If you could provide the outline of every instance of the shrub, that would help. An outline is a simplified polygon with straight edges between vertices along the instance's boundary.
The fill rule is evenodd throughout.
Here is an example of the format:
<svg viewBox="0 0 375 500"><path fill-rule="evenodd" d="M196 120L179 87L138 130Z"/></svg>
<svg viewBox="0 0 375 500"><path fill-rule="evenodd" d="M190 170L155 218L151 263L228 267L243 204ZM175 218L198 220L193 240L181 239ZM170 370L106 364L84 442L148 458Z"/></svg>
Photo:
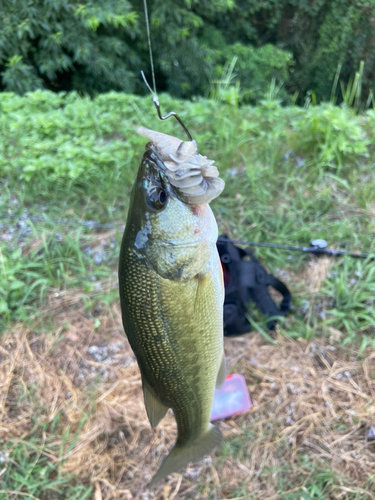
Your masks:
<svg viewBox="0 0 375 500"><path fill-rule="evenodd" d="M373 50L375 35L373 11L375 0L281 0L277 2L273 0L203 0L199 2L188 0L149 0L150 25L158 89L180 97L207 94L212 80L218 80L226 63L237 57L236 74L247 100L257 99L273 78L284 81L286 91L299 94L300 103L310 89L319 99L329 100L337 65L341 65L341 78L345 84L359 66L360 61L365 61L363 80L364 100L372 86L375 64L375 54ZM85 3L57 0L9 0L3 7L0 23L0 88L22 94L42 87L56 91L71 90L93 94L115 90L144 93L145 89L138 72L149 69L149 56L142 0L89 0Z"/></svg>
<svg viewBox="0 0 375 500"><path fill-rule="evenodd" d="M36 0L32 2L25 0L9 0L2 8L2 15L0 19L0 58L1 84L4 89L20 93L44 87L55 89L97 90L102 91L113 89L131 91L134 87L134 76L133 67L138 64L139 59L130 42L138 25L138 16L127 0L89 0L84 4L69 0Z"/></svg>

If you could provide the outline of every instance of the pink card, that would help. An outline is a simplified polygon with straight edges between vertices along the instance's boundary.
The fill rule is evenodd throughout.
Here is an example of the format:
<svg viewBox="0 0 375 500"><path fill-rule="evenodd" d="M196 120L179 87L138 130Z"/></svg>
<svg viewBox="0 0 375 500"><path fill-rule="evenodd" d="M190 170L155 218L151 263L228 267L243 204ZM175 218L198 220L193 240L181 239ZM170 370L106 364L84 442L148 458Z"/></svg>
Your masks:
<svg viewBox="0 0 375 500"><path fill-rule="evenodd" d="M210 421L213 421L230 417L244 411L249 410L252 406L249 394L244 377L239 374L230 374L232 375L227 375L223 385L220 389L216 389L215 392Z"/></svg>

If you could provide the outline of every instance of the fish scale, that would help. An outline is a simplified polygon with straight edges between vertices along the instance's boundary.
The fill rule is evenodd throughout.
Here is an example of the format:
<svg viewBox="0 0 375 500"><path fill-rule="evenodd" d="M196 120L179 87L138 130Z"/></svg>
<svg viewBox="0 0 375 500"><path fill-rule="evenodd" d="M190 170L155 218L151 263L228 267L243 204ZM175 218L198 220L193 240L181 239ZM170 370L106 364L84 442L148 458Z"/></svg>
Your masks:
<svg viewBox="0 0 375 500"><path fill-rule="evenodd" d="M186 194L181 195L176 187L169 182L165 164L156 147L148 144L134 187L126 226L121 247L119 267L119 282L122 316L125 332L137 359L141 374L146 408L151 425L155 428L170 407L173 411L177 423L178 437L175 445L154 477L152 483L211 452L222 440L221 432L210 423L210 418L215 386L224 377L223 325L223 287L220 262L216 247L218 231L216 222L208 203L195 204L186 202ZM164 192L165 205L152 205L155 193ZM216 186L211 185L209 194L210 198ZM205 198L200 191L199 200ZM222 189L221 179L217 186ZM189 200L194 199L191 192Z"/></svg>
<svg viewBox="0 0 375 500"><path fill-rule="evenodd" d="M136 355L141 371L150 382L151 387L157 386L158 394L163 398L162 402L172 408L176 407L189 413L190 402L195 401L197 405L201 402L207 407L207 414L211 411L212 400L211 387L215 385L217 373L207 370L209 360L214 357L218 360L222 345L221 337L210 339L208 332L221 329L220 315L214 323L207 313L212 310L210 300L202 304L201 314L195 314L197 280L192 283L172 283L168 280L163 280L152 270L145 271L136 258L126 259L122 272L127 278L123 278L122 299L125 305L124 312L127 323L137 324L137 335L132 334L132 327L126 329L130 343ZM183 305L186 316L190 319L181 325L181 303L176 309L176 299L179 295L185 298ZM190 371L183 380L179 366L186 357L190 360ZM192 429L197 425L196 416L198 412L196 407L189 414L189 425ZM179 435L193 437L191 430L180 427ZM198 335L192 336L193 323L199 324ZM220 287L220 283L216 283L216 287ZM175 415L180 414L177 409ZM135 302L131 297L136 297ZM194 396L198 393L199 397Z"/></svg>

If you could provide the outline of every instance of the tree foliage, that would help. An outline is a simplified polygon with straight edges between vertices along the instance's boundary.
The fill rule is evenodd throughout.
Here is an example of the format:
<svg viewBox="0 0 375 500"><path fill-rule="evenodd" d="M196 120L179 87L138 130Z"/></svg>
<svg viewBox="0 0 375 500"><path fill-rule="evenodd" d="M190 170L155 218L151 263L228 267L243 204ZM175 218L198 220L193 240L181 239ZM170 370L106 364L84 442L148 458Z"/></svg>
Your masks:
<svg viewBox="0 0 375 500"><path fill-rule="evenodd" d="M150 26L158 88L183 97L209 93L213 82L221 78L226 65L236 56L237 62L232 76L240 82L244 97L250 101L265 92L272 78L285 82L285 89L292 93L298 92L302 100L308 90L314 91L319 99L329 99L336 68L341 65L341 77L345 83L358 67L361 60L365 61L363 80L365 91L370 90L375 74L375 0L228 0L148 0ZM56 90L76 90L92 94L112 90L140 92L144 89L138 71L149 69L149 58L142 0L87 0L84 4L73 0L2 0L0 22L0 88L20 93L41 88Z"/></svg>
<svg viewBox="0 0 375 500"><path fill-rule="evenodd" d="M20 93L45 86L52 89L70 88L101 91L110 88L132 91L134 87L134 71L139 62L139 58L131 42L138 34L138 15L128 0L89 0L85 5L72 0L4 0L2 6L0 20L0 63L2 88Z"/></svg>

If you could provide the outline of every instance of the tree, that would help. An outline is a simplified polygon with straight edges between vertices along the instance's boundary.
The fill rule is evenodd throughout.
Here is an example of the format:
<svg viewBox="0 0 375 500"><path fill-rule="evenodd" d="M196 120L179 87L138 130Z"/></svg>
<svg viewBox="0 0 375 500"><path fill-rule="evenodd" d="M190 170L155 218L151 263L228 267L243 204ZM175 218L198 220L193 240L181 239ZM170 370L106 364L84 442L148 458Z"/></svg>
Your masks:
<svg viewBox="0 0 375 500"><path fill-rule="evenodd" d="M134 69L139 63L139 57L131 42L139 33L138 15L127 0L88 0L84 5L72 0L3 0L1 7L0 26L0 61L1 85L4 89L21 93L44 86L55 90L68 89L105 91L111 89L130 91L134 89Z"/></svg>
<svg viewBox="0 0 375 500"><path fill-rule="evenodd" d="M232 60L237 60L232 76L240 85L246 100L259 99L273 79L285 82L285 89L291 93L298 92L302 102L307 91L314 91L319 99L329 99L337 66L341 65L341 77L345 83L358 68L361 60L365 61L362 83L366 94L372 87L375 74L375 0L148 0L151 34L158 90L165 90L176 96L187 97L209 93L211 82L219 79ZM42 87L54 90L76 90L93 94L113 90L139 93L146 91L138 73L144 69L150 78L148 45L142 0L87 0L84 4L73 0L0 0L0 88L20 93Z"/></svg>

